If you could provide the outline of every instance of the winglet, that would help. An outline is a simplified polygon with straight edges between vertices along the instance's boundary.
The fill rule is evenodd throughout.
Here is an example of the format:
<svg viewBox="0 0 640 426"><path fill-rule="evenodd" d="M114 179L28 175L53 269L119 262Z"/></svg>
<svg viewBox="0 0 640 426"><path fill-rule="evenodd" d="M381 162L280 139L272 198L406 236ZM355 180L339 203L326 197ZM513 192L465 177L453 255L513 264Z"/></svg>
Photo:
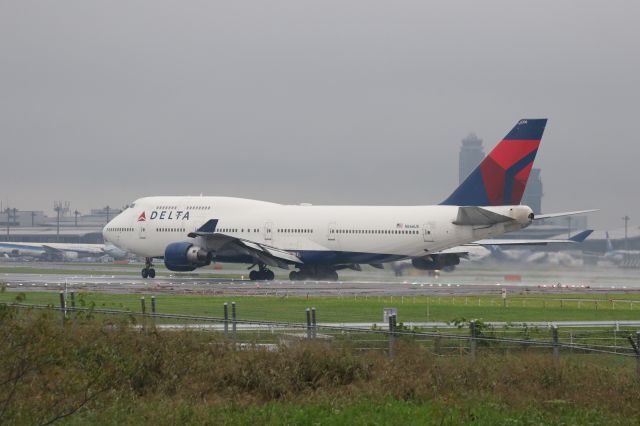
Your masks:
<svg viewBox="0 0 640 426"><path fill-rule="evenodd" d="M206 233L214 233L218 223L218 219L211 219L208 221L197 230L197 232Z"/></svg>
<svg viewBox="0 0 640 426"><path fill-rule="evenodd" d="M192 238L199 236L214 234L218 223L218 219L210 219L204 224L194 232L189 233L188 236Z"/></svg>
<svg viewBox="0 0 640 426"><path fill-rule="evenodd" d="M586 240L589 235L594 231L589 229L584 231L583 231L568 239L574 242L580 243Z"/></svg>

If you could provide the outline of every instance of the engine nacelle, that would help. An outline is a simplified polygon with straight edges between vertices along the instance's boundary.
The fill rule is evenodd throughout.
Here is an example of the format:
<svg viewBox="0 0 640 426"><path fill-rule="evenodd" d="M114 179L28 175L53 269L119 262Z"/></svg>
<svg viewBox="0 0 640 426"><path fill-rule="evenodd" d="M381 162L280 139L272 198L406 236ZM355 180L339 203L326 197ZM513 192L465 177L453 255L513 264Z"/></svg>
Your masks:
<svg viewBox="0 0 640 426"><path fill-rule="evenodd" d="M205 266L211 263L212 257L211 253L189 242L179 242L170 244L165 248L164 262L166 267L170 270L184 272L192 271L199 267Z"/></svg>
<svg viewBox="0 0 640 426"><path fill-rule="evenodd" d="M452 271L460 262L460 257L455 254L436 254L434 255L412 259L412 264L416 269L423 270L444 270L448 272Z"/></svg>

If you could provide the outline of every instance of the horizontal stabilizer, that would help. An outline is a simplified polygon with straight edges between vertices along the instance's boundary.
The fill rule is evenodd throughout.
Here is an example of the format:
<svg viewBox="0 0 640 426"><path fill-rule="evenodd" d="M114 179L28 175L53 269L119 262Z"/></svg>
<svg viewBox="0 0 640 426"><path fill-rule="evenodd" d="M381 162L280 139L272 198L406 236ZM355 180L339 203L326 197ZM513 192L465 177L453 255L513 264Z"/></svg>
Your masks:
<svg viewBox="0 0 640 426"><path fill-rule="evenodd" d="M495 224L513 221L511 217L506 216L475 206L469 206L465 207L459 207L457 217L453 224L458 225L485 226L490 226Z"/></svg>
<svg viewBox="0 0 640 426"><path fill-rule="evenodd" d="M568 239L485 239L439 251L433 254L456 254L462 256L469 252L469 247L484 246L490 248L494 246L530 246L554 244L570 244L583 242L594 230L585 230Z"/></svg>
<svg viewBox="0 0 640 426"><path fill-rule="evenodd" d="M576 211L566 212L547 214L535 215L534 220L540 220L552 218L569 216L582 214L594 212L599 211L599 209L589 209L591 210L586 210Z"/></svg>

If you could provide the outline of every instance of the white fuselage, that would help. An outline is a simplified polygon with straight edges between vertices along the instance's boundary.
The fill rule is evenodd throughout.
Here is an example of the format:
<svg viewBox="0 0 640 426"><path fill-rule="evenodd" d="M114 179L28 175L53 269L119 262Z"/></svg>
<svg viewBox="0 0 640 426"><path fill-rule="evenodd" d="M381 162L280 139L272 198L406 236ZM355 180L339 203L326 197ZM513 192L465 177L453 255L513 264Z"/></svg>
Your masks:
<svg viewBox="0 0 640 426"><path fill-rule="evenodd" d="M508 206L484 207L484 209L515 219L511 222L485 226L454 225L458 212L457 206L336 206L286 205L247 199L224 197L198 197L166 196L141 198L110 222L103 230L104 238L123 249L145 257L163 257L168 244L187 240L207 250L207 238L187 236L211 219L218 219L216 232L299 254L306 262L329 263L381 263L394 260L424 256L441 250L523 228L530 224L531 209L526 206Z"/></svg>

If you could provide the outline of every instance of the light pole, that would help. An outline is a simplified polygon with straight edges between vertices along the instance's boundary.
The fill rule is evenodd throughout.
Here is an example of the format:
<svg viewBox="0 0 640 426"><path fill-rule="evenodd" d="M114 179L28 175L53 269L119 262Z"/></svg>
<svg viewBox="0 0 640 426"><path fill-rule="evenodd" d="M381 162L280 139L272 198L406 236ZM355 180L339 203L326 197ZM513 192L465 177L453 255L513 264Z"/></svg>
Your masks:
<svg viewBox="0 0 640 426"><path fill-rule="evenodd" d="M7 217L6 225L6 229L7 241L9 241L9 236L10 230L9 232L10 222L10 216L11 210L8 206L5 210Z"/></svg>
<svg viewBox="0 0 640 426"><path fill-rule="evenodd" d="M628 223L630 219L631 218L627 215L625 215L622 219L625 223L625 250L627 250L629 249L628 244Z"/></svg>
<svg viewBox="0 0 640 426"><path fill-rule="evenodd" d="M56 211L57 215L57 228L56 241L59 241L60 225L60 217L62 209L63 209L61 200L56 202L54 202L54 211Z"/></svg>

